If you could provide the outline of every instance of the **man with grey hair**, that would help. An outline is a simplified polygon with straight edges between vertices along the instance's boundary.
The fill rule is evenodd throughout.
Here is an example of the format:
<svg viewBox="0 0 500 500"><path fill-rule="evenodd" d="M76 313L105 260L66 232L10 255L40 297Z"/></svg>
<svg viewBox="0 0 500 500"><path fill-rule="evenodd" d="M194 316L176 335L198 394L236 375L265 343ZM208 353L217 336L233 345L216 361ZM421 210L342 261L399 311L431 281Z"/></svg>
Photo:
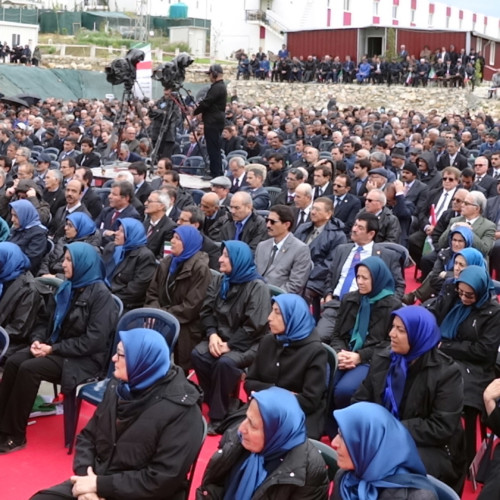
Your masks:
<svg viewBox="0 0 500 500"><path fill-rule="evenodd" d="M200 207L205 216L205 220L202 229L204 234L213 240L218 242L222 241L220 237L221 228L228 223L229 214L227 208L219 205L219 195L215 192L211 192L203 195L200 203Z"/></svg>
<svg viewBox="0 0 500 500"><path fill-rule="evenodd" d="M66 204L65 193L62 188L63 180L63 176L61 170L49 169L46 174L45 179L45 188L42 195L43 200L49 204L52 216L54 217L58 209Z"/></svg>
<svg viewBox="0 0 500 500"><path fill-rule="evenodd" d="M365 208L358 213L359 214L365 212L373 214L379 219L379 230L374 240L376 243L389 242L400 243L401 229L398 218L392 214L391 210L386 206L387 200L385 193L380 189L372 189L367 193L365 201Z"/></svg>
<svg viewBox="0 0 500 500"><path fill-rule="evenodd" d="M448 227L443 233L439 239L439 248L444 248L448 246L449 236L449 232L459 226L464 226L470 228L473 233L473 239L472 246L478 250L486 257L494 245L495 240L496 224L486 218L481 214L485 213L487 200L483 193L476 191L471 191L466 196L461 209L461 215L450 220Z"/></svg>
<svg viewBox="0 0 500 500"><path fill-rule="evenodd" d="M307 183L303 183L298 185L295 189L294 203L296 210L295 222L293 230L295 232L299 227L302 224L310 221L310 215L312 207L313 201L313 193L312 186Z"/></svg>
<svg viewBox="0 0 500 500"><path fill-rule="evenodd" d="M173 230L178 226L171 218L166 215L166 211L171 207L171 200L168 194L163 191L157 190L151 192L145 202L145 206L144 210L145 214L144 226L147 237L147 242L146 246L151 250L157 259L163 258L164 250L164 245L166 241L170 241L173 235Z"/></svg>
<svg viewBox="0 0 500 500"><path fill-rule="evenodd" d="M230 159L229 164L229 169L231 173L229 176L229 180L231 181L231 187L230 192L234 193L240 190L244 187L247 187L248 185L246 178L245 160L239 156L235 156Z"/></svg>
<svg viewBox="0 0 500 500"><path fill-rule="evenodd" d="M230 216L228 221L221 229L220 235L221 241L230 240L238 240L246 242L254 253L258 243L268 237L266 224L265 220L254 211L252 199L249 193L244 191L238 191L233 196L230 202Z"/></svg>

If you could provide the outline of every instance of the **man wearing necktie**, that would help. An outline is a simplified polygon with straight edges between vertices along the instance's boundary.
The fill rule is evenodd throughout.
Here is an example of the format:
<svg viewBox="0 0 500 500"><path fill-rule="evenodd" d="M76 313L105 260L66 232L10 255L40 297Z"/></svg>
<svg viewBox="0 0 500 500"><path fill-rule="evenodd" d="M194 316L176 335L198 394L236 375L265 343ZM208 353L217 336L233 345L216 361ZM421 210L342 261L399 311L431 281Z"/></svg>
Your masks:
<svg viewBox="0 0 500 500"><path fill-rule="evenodd" d="M332 195L333 193L331 181L332 177L332 171L330 167L324 164L315 167L314 172L314 188L315 186L314 198L315 200L321 196L325 196Z"/></svg>

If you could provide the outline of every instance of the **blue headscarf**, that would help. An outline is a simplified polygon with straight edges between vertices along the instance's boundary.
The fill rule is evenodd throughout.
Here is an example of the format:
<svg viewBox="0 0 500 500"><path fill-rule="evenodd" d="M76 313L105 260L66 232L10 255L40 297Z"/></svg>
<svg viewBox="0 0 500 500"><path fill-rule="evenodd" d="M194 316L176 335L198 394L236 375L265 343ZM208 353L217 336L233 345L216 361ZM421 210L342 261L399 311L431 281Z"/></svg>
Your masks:
<svg viewBox="0 0 500 500"><path fill-rule="evenodd" d="M62 323L69 309L75 290L104 280L105 272L101 258L96 249L92 245L82 242L75 242L63 247L70 253L73 267L73 274L72 278L63 282L60 286L55 296L56 306L53 327L50 342L53 343L58 340Z"/></svg>
<svg viewBox="0 0 500 500"><path fill-rule="evenodd" d="M404 325L408 336L408 342L410 346L409 352L405 355L398 354L391 351L391 362L387 375L385 388L382 398L384 406L397 418L399 418L399 408L404 392L408 368L410 363L437 346L441 340L438 326L434 315L426 309L420 306L407 306L399 309L393 312L392 317L396 316L400 318Z"/></svg>
<svg viewBox="0 0 500 500"><path fill-rule="evenodd" d="M115 247L112 258L106 262L106 279L109 284L116 268L124 259L127 252L143 246L147 244L147 236L143 224L138 220L131 218L119 218L115 224L117 228L120 224L123 228L125 240L123 245L119 245Z"/></svg>
<svg viewBox="0 0 500 500"><path fill-rule="evenodd" d="M473 234L472 230L468 227L462 226L458 226L450 232L449 235L449 245L450 251L452 248L452 239L454 234L459 233L463 238L465 242L465 248L471 247L473 240ZM459 252L455 252L457 253L453 253L452 257L445 266L445 269L448 271L453 269L454 259Z"/></svg>
<svg viewBox="0 0 500 500"><path fill-rule="evenodd" d="M202 249L203 239L199 231L199 230L192 226L187 225L183 225L178 227L173 231L181 240L183 244L183 252L178 256L173 256L168 273L172 274L176 271L179 265L190 258Z"/></svg>
<svg viewBox="0 0 500 500"><path fill-rule="evenodd" d="M281 343L286 346L293 342L301 340L308 337L315 327L315 321L310 312L309 307L305 300L301 296L294 294L282 294L273 298L271 302L277 304L281 312L285 326L285 332L276 336L277 340Z"/></svg>
<svg viewBox="0 0 500 500"><path fill-rule="evenodd" d="M221 248L222 252L226 248L231 263L232 269L230 274L224 274L222 279L220 291L220 296L223 300L227 300L227 294L231 285L245 283L258 279L263 280L262 276L257 272L253 256L250 247L244 242L233 240L223 241Z"/></svg>
<svg viewBox="0 0 500 500"><path fill-rule="evenodd" d="M127 382L122 381L117 389L119 395L124 399L131 399L131 392L145 390L151 386L166 375L170 367L170 351L167 343L164 337L158 332L154 330L145 328L136 328L126 331L119 331L119 336L124 348L125 358L128 380Z"/></svg>
<svg viewBox="0 0 500 500"><path fill-rule="evenodd" d="M275 386L265 390L254 393L251 397L257 402L263 422L265 440L264 449L259 453L251 453L234 474L230 478L230 483L224 496L224 500L250 500L257 489L267 477L268 473L264 464L280 458L292 449L306 442L305 416L294 394L284 389Z"/></svg>
<svg viewBox="0 0 500 500"><path fill-rule="evenodd" d="M355 266L356 275L360 266L366 267L370 272L372 283L372 288L371 292L360 297L360 304L356 318L355 324L351 332L351 336L349 344L351 351L355 352L362 348L365 342L368 331L372 305L387 296L394 295L395 289L395 281L389 269L383 260L378 257L369 257Z"/></svg>
<svg viewBox="0 0 500 500"><path fill-rule="evenodd" d="M453 264L456 258L459 254L464 258L468 266L474 265L482 267L487 270L486 262L481 252L474 248L470 247L471 248L465 248L458 252L454 255Z"/></svg>
<svg viewBox="0 0 500 500"><path fill-rule="evenodd" d="M93 220L86 214L82 212L73 212L66 217L76 229L77 233L75 238L79 239L94 234L96 230L96 226Z"/></svg>
<svg viewBox="0 0 500 500"><path fill-rule="evenodd" d="M38 226L45 228L42 224L37 210L31 202L23 199L24 200L19 200L9 203L10 207L16 212L19 222L19 228L13 230L20 231L28 229L33 227Z"/></svg>
<svg viewBox="0 0 500 500"><path fill-rule="evenodd" d="M4 284L14 280L31 267L31 264L28 258L20 248L18 245L10 242L0 242L0 297L2 297Z"/></svg>
<svg viewBox="0 0 500 500"><path fill-rule="evenodd" d="M485 267L474 265L470 265L462 270L459 277L456 279L456 283L464 283L470 286L475 292L477 301L471 305L464 305L458 296L455 303L446 315L440 326L442 337L448 339L454 339L456 335L459 326L470 314L473 308L481 308L485 303L491 299L491 280Z"/></svg>
<svg viewBox="0 0 500 500"><path fill-rule="evenodd" d="M340 486L342 500L374 500L378 498L378 488L415 488L436 491L426 477L426 470L421 460L415 443L407 429L382 406L371 402L359 402L343 409L334 411L334 416L342 434L342 438L356 470L348 470L342 475ZM393 479L395 475L399 477Z"/></svg>

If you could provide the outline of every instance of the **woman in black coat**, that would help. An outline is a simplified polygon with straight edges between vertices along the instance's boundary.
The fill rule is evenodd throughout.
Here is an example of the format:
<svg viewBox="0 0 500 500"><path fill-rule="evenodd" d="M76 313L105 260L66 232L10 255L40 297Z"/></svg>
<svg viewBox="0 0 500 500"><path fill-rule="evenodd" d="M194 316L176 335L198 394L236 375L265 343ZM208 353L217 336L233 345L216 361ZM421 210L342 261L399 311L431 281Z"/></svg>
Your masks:
<svg viewBox="0 0 500 500"><path fill-rule="evenodd" d="M114 242L108 243L103 252L103 259L106 270L106 280L110 285L112 293L116 295L122 300L125 312L137 308L143 307L148 289L156 269L156 260L154 255L147 247L147 237L142 223L132 218L123 218L116 221L117 227Z"/></svg>
<svg viewBox="0 0 500 500"><path fill-rule="evenodd" d="M306 416L307 436L318 440L323 433L326 397L326 377L327 355L316 330L314 320L304 299L295 294L282 294L274 298L269 321L270 335L265 335L259 345L256 358L250 367L245 382L245 390L249 398L253 392L276 386L293 392Z"/></svg>
<svg viewBox="0 0 500 500"><path fill-rule="evenodd" d="M452 359L440 351L437 347L440 341L440 333L433 315L421 306L408 306L393 312L393 325L389 334L391 341L391 348L377 351L372 358L369 373L354 396L352 401L370 401L383 405L402 422L414 439L427 472L460 491L465 475L465 461L463 455L463 433L460 420L463 403L463 383L459 367Z"/></svg>
<svg viewBox="0 0 500 500"><path fill-rule="evenodd" d="M359 290L344 295L339 311L339 316L336 322L331 345L337 353L339 363L335 378L333 399L335 408L340 409L349 405L352 396L368 373L369 365L375 348L384 344L388 346L388 333L392 322L391 312L401 307L401 301L394 296L395 290L395 283L391 272L383 260L378 257L369 257L355 266L356 279Z"/></svg>
<svg viewBox="0 0 500 500"><path fill-rule="evenodd" d="M89 379L104 375L107 364L111 340L114 332L118 314L117 307L110 292L104 283L104 268L99 255L93 247L85 243L73 243L67 246L64 263L66 281L59 288L55 296L55 306L52 311L52 318L48 326L43 324L37 325L33 334L31 346L16 353L7 360L0 388L0 455L25 448L27 423L41 380L60 383L62 393L67 394L74 390L77 385Z"/></svg>
<svg viewBox="0 0 500 500"><path fill-rule="evenodd" d="M10 341L8 350L1 363L13 353L22 348L29 346L31 333L34 325L37 320L37 314L41 304L41 299L36 289L34 278L30 271L30 261L18 246L9 242L0 242L0 325L7 331Z"/></svg>
<svg viewBox="0 0 500 500"><path fill-rule="evenodd" d="M77 438L75 458L73 466L75 475L65 482L36 494L31 500L49 500L82 498L98 500L102 498L145 500L185 500L186 475L202 443L203 427L200 405L201 394L197 386L187 381L180 368L170 364L170 353L165 339L156 331L143 328L119 332L121 340L112 359L115 366L114 376L109 383L102 402L89 422Z"/></svg>

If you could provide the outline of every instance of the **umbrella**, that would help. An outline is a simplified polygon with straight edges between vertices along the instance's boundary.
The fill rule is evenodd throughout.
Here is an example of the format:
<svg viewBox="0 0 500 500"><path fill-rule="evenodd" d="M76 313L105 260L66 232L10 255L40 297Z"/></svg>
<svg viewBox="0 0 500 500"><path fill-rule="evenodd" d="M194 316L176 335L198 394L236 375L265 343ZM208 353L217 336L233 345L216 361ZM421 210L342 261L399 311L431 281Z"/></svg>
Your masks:
<svg viewBox="0 0 500 500"><path fill-rule="evenodd" d="M23 106L29 108L30 106L26 101L14 96L12 97L2 97L0 100L3 103L15 106Z"/></svg>
<svg viewBox="0 0 500 500"><path fill-rule="evenodd" d="M22 100L27 102L29 106L36 106L41 99L40 97L36 95L32 95L28 94L28 95L23 94L19 94L15 96L15 97Z"/></svg>

